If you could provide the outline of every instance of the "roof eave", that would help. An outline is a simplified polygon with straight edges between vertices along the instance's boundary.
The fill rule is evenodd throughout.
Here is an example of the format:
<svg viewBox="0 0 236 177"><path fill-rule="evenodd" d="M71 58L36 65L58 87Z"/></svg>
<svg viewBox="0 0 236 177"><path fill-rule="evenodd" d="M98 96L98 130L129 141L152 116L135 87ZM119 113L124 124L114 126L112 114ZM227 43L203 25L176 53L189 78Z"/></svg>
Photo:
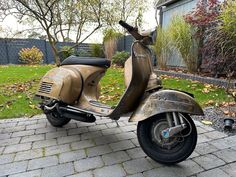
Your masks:
<svg viewBox="0 0 236 177"><path fill-rule="evenodd" d="M167 6L172 4L180 0L169 0L167 1L157 5L156 8L159 9L163 6Z"/></svg>

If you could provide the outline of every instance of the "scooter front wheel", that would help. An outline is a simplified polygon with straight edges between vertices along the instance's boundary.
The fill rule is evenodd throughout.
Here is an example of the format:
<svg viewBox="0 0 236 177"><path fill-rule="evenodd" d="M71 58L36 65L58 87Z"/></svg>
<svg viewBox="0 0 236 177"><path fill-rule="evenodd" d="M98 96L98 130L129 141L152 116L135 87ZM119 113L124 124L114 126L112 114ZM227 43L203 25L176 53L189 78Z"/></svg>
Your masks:
<svg viewBox="0 0 236 177"><path fill-rule="evenodd" d="M167 122L166 114L161 114L145 120L138 123L137 132L138 139L141 147L146 154L155 161L160 163L169 165L178 163L188 158L194 150L197 142L197 132L196 127L193 121L189 115L185 114L181 114L184 118L186 122L187 126L184 130L177 134L171 137L167 138L163 138L161 134L162 131L169 127L168 120Z"/></svg>
<svg viewBox="0 0 236 177"><path fill-rule="evenodd" d="M71 119L67 118L65 118L59 115L59 112L58 114L55 110L54 112L48 113L47 112L46 116L51 125L55 127L61 127L65 125L70 122Z"/></svg>

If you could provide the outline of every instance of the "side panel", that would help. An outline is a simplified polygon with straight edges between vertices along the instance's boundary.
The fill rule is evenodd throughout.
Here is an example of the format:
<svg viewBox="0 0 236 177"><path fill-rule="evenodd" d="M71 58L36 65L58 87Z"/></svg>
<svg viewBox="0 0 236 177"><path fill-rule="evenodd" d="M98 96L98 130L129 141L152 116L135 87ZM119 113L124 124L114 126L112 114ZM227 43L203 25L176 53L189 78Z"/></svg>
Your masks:
<svg viewBox="0 0 236 177"><path fill-rule="evenodd" d="M202 109L198 103L190 96L182 92L173 90L162 90L156 92L149 95L144 99L136 110L131 116L129 120L130 122L141 121L160 113L169 112L179 112L197 115L202 115L204 114Z"/></svg>
<svg viewBox="0 0 236 177"><path fill-rule="evenodd" d="M39 89L37 93L36 92L36 96L41 96L50 98L62 101L68 104L73 104L78 98L82 90L82 80L81 76L79 72L76 68L67 66L68 67L63 67L55 68L47 72L45 76L41 79Z"/></svg>

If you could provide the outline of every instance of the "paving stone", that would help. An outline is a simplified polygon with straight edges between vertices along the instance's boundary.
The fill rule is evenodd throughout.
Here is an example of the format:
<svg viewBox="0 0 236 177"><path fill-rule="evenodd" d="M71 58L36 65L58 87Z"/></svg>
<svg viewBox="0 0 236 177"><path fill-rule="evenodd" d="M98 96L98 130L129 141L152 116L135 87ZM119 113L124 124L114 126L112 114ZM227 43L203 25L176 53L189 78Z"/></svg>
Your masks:
<svg viewBox="0 0 236 177"><path fill-rule="evenodd" d="M125 176L128 177L144 177L142 173L138 173L136 174Z"/></svg>
<svg viewBox="0 0 236 177"><path fill-rule="evenodd" d="M20 142L21 138L19 137L15 138L13 138L0 140L0 147L5 146L16 144L18 144Z"/></svg>
<svg viewBox="0 0 236 177"><path fill-rule="evenodd" d="M79 173L69 176L66 177L94 177L91 171L87 171L85 172Z"/></svg>
<svg viewBox="0 0 236 177"><path fill-rule="evenodd" d="M122 165L117 164L119 165L108 166L98 169L94 170L94 176L97 177L121 177L126 176L126 174L124 170L121 166Z"/></svg>
<svg viewBox="0 0 236 177"><path fill-rule="evenodd" d="M19 126L26 125L33 125L37 124L37 120L29 120L29 119L25 121L19 121L17 125Z"/></svg>
<svg viewBox="0 0 236 177"><path fill-rule="evenodd" d="M126 125L128 126L123 126L119 128L124 132L136 131L137 127L136 125Z"/></svg>
<svg viewBox="0 0 236 177"><path fill-rule="evenodd" d="M211 141L208 143L214 146L219 149L225 149L231 147L231 144L228 143L227 139L219 139Z"/></svg>
<svg viewBox="0 0 236 177"><path fill-rule="evenodd" d="M65 145L60 145L48 147L45 148L45 154L46 156L53 155L61 153L70 151L70 147L69 144L63 144Z"/></svg>
<svg viewBox="0 0 236 177"><path fill-rule="evenodd" d="M77 126L76 122L72 123L72 120L71 122L63 126L64 127L57 128L57 130L59 130L62 129L60 130L67 129L72 129L77 128Z"/></svg>
<svg viewBox="0 0 236 177"><path fill-rule="evenodd" d="M95 131L103 130L109 128L104 124L100 124L102 125L97 125L88 127L88 129L90 132Z"/></svg>
<svg viewBox="0 0 236 177"><path fill-rule="evenodd" d="M198 144L208 142L212 140L206 136L207 135L201 134L199 136L198 134L198 138L197 142Z"/></svg>
<svg viewBox="0 0 236 177"><path fill-rule="evenodd" d="M119 152L115 152L108 154L103 155L102 158L106 166L107 165L111 165L124 162L130 160L130 158L126 152L122 151L117 151Z"/></svg>
<svg viewBox="0 0 236 177"><path fill-rule="evenodd" d="M20 144L10 145L6 147L3 153L7 154L5 153L11 153L23 151L31 149L31 143L23 143L25 144Z"/></svg>
<svg viewBox="0 0 236 177"><path fill-rule="evenodd" d="M86 157L85 151L83 150L79 150L75 151L67 152L59 154L59 161L60 163L64 163L68 162L75 161L82 159Z"/></svg>
<svg viewBox="0 0 236 177"><path fill-rule="evenodd" d="M102 124L108 123L112 122L112 120L108 118L102 118L104 119L97 120L96 123L97 125Z"/></svg>
<svg viewBox="0 0 236 177"><path fill-rule="evenodd" d="M88 132L88 128L86 127L79 127L81 128L69 129L68 131L68 135L77 135Z"/></svg>
<svg viewBox="0 0 236 177"><path fill-rule="evenodd" d="M5 139L9 139L10 138L12 133L3 133L1 134L0 135L0 140Z"/></svg>
<svg viewBox="0 0 236 177"><path fill-rule="evenodd" d="M149 157L148 156L144 159L147 159L150 164L155 168L160 168L158 167L164 166L162 164L158 163Z"/></svg>
<svg viewBox="0 0 236 177"><path fill-rule="evenodd" d="M212 131L210 132L204 133L204 136L205 134L208 138L213 139L218 139L223 138L228 136L224 133L217 131Z"/></svg>
<svg viewBox="0 0 236 177"><path fill-rule="evenodd" d="M236 162L234 163L233 163L226 165L222 167L219 168L221 169L232 177L235 177L236 175Z"/></svg>
<svg viewBox="0 0 236 177"><path fill-rule="evenodd" d="M33 159L41 157L43 157L43 153L42 149L31 149L27 151L17 152L15 156L15 161L19 161Z"/></svg>
<svg viewBox="0 0 236 177"><path fill-rule="evenodd" d="M32 142L43 140L45 139L45 135L44 134L40 134L38 135L34 135L22 137L21 142L21 143Z"/></svg>
<svg viewBox="0 0 236 177"><path fill-rule="evenodd" d="M218 169L214 169L207 171L205 171L199 174L197 174L197 177L231 177L229 175L222 170L217 168Z"/></svg>
<svg viewBox="0 0 236 177"><path fill-rule="evenodd" d="M102 130L102 134L105 135L111 135L115 134L115 135L120 133L123 131L118 127L114 128L110 128L105 130Z"/></svg>
<svg viewBox="0 0 236 177"><path fill-rule="evenodd" d="M56 139L48 139L50 140L46 140L33 142L33 146L32 147L33 149L38 148L48 147L57 145L57 143Z"/></svg>
<svg viewBox="0 0 236 177"><path fill-rule="evenodd" d="M197 127L197 133L200 134L208 132L207 131L207 130L204 129L200 127Z"/></svg>
<svg viewBox="0 0 236 177"><path fill-rule="evenodd" d="M87 148L95 146L95 143L91 140L84 140L82 141L71 143L71 146L72 150L75 150Z"/></svg>
<svg viewBox="0 0 236 177"><path fill-rule="evenodd" d="M0 173L2 176L7 175L15 174L18 173L25 172L27 167L28 162L26 161L22 161L20 162L15 162L7 164L0 165Z"/></svg>
<svg viewBox="0 0 236 177"><path fill-rule="evenodd" d="M106 123L107 127L112 128L117 127L117 126L116 122L112 122L110 123ZM126 125L122 122L120 121L119 121L118 122L119 127L124 126Z"/></svg>
<svg viewBox="0 0 236 177"><path fill-rule="evenodd" d="M228 163L235 162L236 160L236 151L232 149L223 149L225 150L218 151L213 154L215 155L219 158L223 160Z"/></svg>
<svg viewBox="0 0 236 177"><path fill-rule="evenodd" d="M42 171L42 177L62 177L74 174L74 168L72 163L65 163L67 164L62 164L55 166L44 168Z"/></svg>
<svg viewBox="0 0 236 177"><path fill-rule="evenodd" d="M217 151L219 150L214 146L208 143L200 143L202 144L197 144L195 151L202 155L210 153Z"/></svg>
<svg viewBox="0 0 236 177"><path fill-rule="evenodd" d="M0 155L0 165L3 164L9 163L13 162L15 155L16 154L8 154L4 155Z"/></svg>
<svg viewBox="0 0 236 177"><path fill-rule="evenodd" d="M215 129L209 126L205 125L203 125L199 126L209 132L210 131L214 131Z"/></svg>
<svg viewBox="0 0 236 177"><path fill-rule="evenodd" d="M35 130L35 134L41 134L51 132L55 132L56 130L56 128L51 126L47 126L46 128L40 128Z"/></svg>
<svg viewBox="0 0 236 177"><path fill-rule="evenodd" d="M41 177L41 169L37 169L39 170L28 171L23 173L13 174L15 175L11 175L8 177Z"/></svg>
<svg viewBox="0 0 236 177"><path fill-rule="evenodd" d="M0 154L2 154L4 150L5 147L0 147Z"/></svg>
<svg viewBox="0 0 236 177"><path fill-rule="evenodd" d="M115 143L111 143L110 146L111 147L113 151L117 151L129 149L135 147L133 143L129 140L123 140L125 141L120 141Z"/></svg>
<svg viewBox="0 0 236 177"><path fill-rule="evenodd" d="M200 156L200 154L199 154L195 151L188 157L191 158L192 158Z"/></svg>
<svg viewBox="0 0 236 177"><path fill-rule="evenodd" d="M16 127L12 127L4 128L1 133L9 133L21 131L24 131L26 127L24 126L14 126Z"/></svg>
<svg viewBox="0 0 236 177"><path fill-rule="evenodd" d="M101 158L101 157L98 156L98 157L83 159L79 161L74 162L75 170L77 172L81 172L97 168L102 167L104 164Z"/></svg>
<svg viewBox="0 0 236 177"><path fill-rule="evenodd" d="M140 147L140 145L137 138L133 138L135 139L131 139L132 143L137 147Z"/></svg>
<svg viewBox="0 0 236 177"><path fill-rule="evenodd" d="M47 157L44 157L36 159L30 160L28 166L28 170L33 170L42 168L56 165L58 164L58 158L55 156L51 156Z"/></svg>
<svg viewBox="0 0 236 177"><path fill-rule="evenodd" d="M24 131L14 132L11 137L19 137L23 136L32 135L34 134L35 130L26 130Z"/></svg>
<svg viewBox="0 0 236 177"><path fill-rule="evenodd" d="M128 174L134 174L145 171L152 169L154 167L144 158L140 158L142 159L137 159L129 161L123 163L123 166L125 170Z"/></svg>
<svg viewBox="0 0 236 177"><path fill-rule="evenodd" d="M13 127L15 127L17 124L17 122L6 122L2 124L0 124L0 128Z"/></svg>
<svg viewBox="0 0 236 177"><path fill-rule="evenodd" d="M51 139L61 137L67 136L67 132L65 131L58 131L56 132L52 132L46 133L46 139Z"/></svg>
<svg viewBox="0 0 236 177"><path fill-rule="evenodd" d="M94 123L92 123L80 122L76 122L78 128L83 127L87 127L96 125L95 121Z"/></svg>
<svg viewBox="0 0 236 177"><path fill-rule="evenodd" d="M42 123L38 124L28 125L26 127L26 130L34 129L45 128L46 127L46 123Z"/></svg>
<svg viewBox="0 0 236 177"><path fill-rule="evenodd" d="M61 137L57 138L58 145L59 144L63 144L75 142L80 141L80 136L78 135L71 135L73 136L69 136Z"/></svg>
<svg viewBox="0 0 236 177"><path fill-rule="evenodd" d="M132 158L133 158L133 159L147 156L143 151L141 148L132 148L134 149L127 150L128 155Z"/></svg>
<svg viewBox="0 0 236 177"><path fill-rule="evenodd" d="M123 132L125 133L121 133L116 135L119 140L125 140L135 138L137 137L135 133L133 132Z"/></svg>
<svg viewBox="0 0 236 177"><path fill-rule="evenodd" d="M213 168L224 165L225 163L224 161L211 154L207 154L207 155L194 158L193 160L203 167L203 168L207 170Z"/></svg>
<svg viewBox="0 0 236 177"><path fill-rule="evenodd" d="M95 141L96 145L100 145L107 144L115 142L119 141L118 140L118 138L114 135L108 135L104 136L93 139Z"/></svg>
<svg viewBox="0 0 236 177"><path fill-rule="evenodd" d="M87 152L88 157L92 157L105 154L112 152L111 148L107 145L101 145L99 146L93 147L86 149L86 154Z"/></svg>
<svg viewBox="0 0 236 177"><path fill-rule="evenodd" d="M100 130L98 131L90 132L81 134L81 138L82 140L91 139L102 136L102 134Z"/></svg>

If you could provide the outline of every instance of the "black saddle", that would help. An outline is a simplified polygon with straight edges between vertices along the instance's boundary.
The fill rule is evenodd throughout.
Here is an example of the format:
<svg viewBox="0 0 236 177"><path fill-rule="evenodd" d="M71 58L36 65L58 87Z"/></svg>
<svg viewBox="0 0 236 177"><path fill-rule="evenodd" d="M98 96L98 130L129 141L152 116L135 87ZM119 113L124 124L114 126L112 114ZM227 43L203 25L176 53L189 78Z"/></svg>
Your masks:
<svg viewBox="0 0 236 177"><path fill-rule="evenodd" d="M105 59L105 58L89 57L81 57L73 56L73 55L69 57L64 60L61 64L62 65L89 65L103 67L109 68L111 64L110 60Z"/></svg>

